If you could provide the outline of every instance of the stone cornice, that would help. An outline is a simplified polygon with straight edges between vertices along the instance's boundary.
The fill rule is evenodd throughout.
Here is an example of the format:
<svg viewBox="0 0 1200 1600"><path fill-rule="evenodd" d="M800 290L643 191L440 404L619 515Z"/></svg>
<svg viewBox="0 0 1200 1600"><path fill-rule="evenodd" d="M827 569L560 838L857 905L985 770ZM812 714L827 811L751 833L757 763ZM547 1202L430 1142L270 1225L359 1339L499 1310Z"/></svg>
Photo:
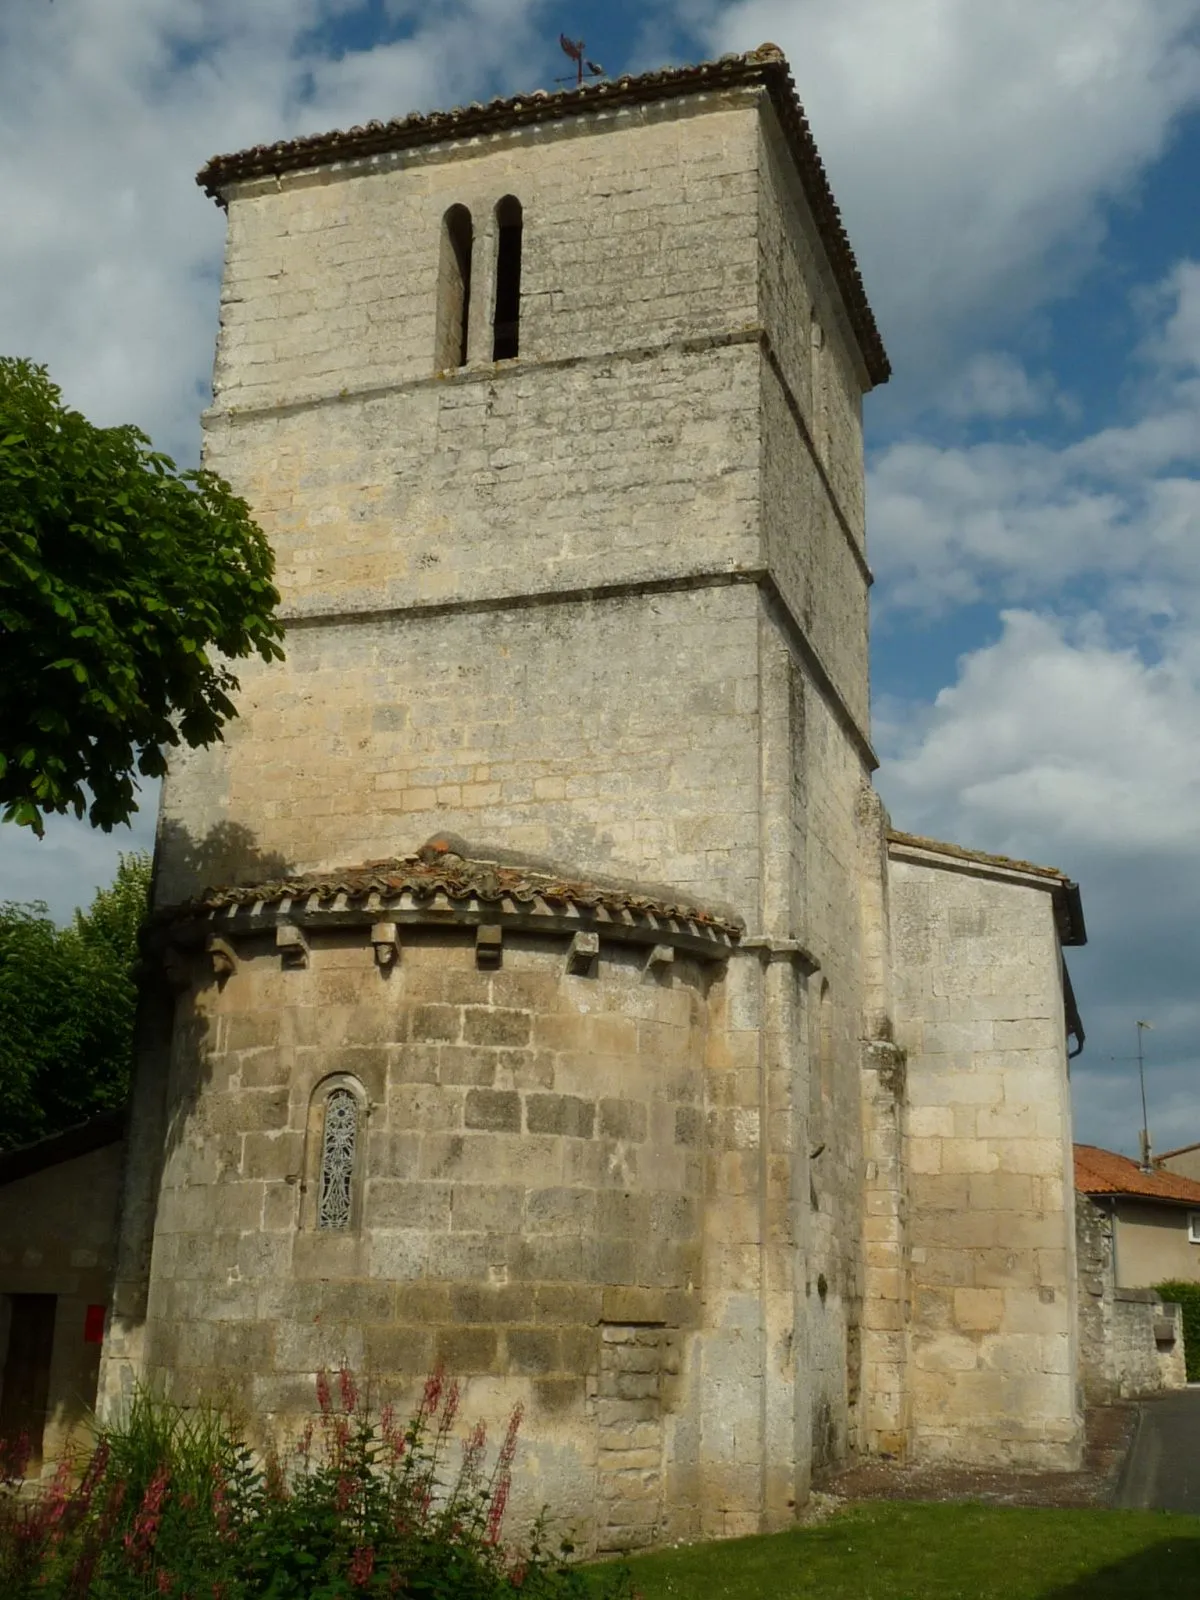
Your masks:
<svg viewBox="0 0 1200 1600"><path fill-rule="evenodd" d="M460 841L438 835L414 857L206 891L181 905L161 908L153 917L149 942L164 947L226 946L225 957L232 964L236 950L229 940L273 932L286 964L306 965L307 933L348 927L368 929L378 956L381 946L398 948L399 930L409 927L458 927L475 930L482 960L486 958L487 930L548 934L574 941L577 952L596 952L580 934L607 942L647 946L671 950L709 961L725 961L738 944L744 927L734 914L707 910L684 899L609 880L594 881L505 862L473 859L460 853Z"/></svg>

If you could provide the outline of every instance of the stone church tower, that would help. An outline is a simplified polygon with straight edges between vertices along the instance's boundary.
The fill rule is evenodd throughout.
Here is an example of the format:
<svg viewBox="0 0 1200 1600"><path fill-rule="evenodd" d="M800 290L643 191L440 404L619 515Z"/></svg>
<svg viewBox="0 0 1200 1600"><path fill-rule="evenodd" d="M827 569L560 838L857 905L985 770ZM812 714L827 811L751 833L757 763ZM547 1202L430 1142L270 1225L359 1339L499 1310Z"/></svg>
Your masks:
<svg viewBox="0 0 1200 1600"><path fill-rule="evenodd" d="M183 1400L230 1385L256 1415L283 1429L312 1406L312 1373L345 1362L402 1396L438 1362L467 1381L469 1413L526 1405L525 1504L552 1503L594 1550L783 1526L820 1465L914 1442L904 1054L895 1040L886 822L871 790L861 399L889 367L784 58L768 45L745 57L256 149L209 163L200 180L229 213L221 328L205 458L248 499L277 551L288 660L244 668L239 716L223 745L175 760L160 818L156 934L165 978L149 1011L131 1135L118 1283L101 1382L110 1400L138 1374ZM1062 1081L1061 876L1012 872L1044 951L1053 1063ZM1069 1456L1078 1420L1061 1377L1055 1438ZM905 872L932 870L931 847L907 851Z"/></svg>

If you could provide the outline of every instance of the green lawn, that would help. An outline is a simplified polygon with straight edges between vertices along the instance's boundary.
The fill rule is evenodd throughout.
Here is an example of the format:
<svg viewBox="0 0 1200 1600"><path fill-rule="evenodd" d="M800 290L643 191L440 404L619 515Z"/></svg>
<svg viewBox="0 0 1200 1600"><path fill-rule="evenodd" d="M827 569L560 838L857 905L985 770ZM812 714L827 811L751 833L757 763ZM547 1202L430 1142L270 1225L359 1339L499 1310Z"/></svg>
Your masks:
<svg viewBox="0 0 1200 1600"><path fill-rule="evenodd" d="M1200 1518L1151 1512L1027 1509L949 1504L873 1503L849 1507L821 1525L776 1535L664 1551L630 1561L635 1583L645 1600L839 1600L1028 1600L1200 1600Z"/></svg>

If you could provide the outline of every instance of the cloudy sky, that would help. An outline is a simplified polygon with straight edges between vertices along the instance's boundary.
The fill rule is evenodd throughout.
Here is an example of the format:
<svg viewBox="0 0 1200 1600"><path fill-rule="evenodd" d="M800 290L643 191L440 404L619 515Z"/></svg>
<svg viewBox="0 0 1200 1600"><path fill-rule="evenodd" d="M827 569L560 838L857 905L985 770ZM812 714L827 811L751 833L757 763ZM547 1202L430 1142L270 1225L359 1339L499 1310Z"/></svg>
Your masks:
<svg viewBox="0 0 1200 1600"><path fill-rule="evenodd" d="M1155 1022L1147 1041L1152 1126L1158 1148L1200 1139L1200 265L1200 0L675 0L674 4L460 0L5 0L0 10L0 349L46 362L72 402L100 422L136 421L180 460L194 461L214 337L223 218L191 181L207 156L260 141L547 85L565 68L554 41L565 27L615 75L774 41L786 49L862 265L897 377L869 402L871 555L875 568L875 711L883 790L899 826L1058 865L1082 882L1092 944L1071 960L1089 1044L1074 1073L1077 1137L1135 1152L1139 1116L1133 1054L1137 1017ZM133 832L107 838L63 822L41 843L0 827L0 899L46 899L61 917L110 875L117 851L153 840L153 794Z"/></svg>

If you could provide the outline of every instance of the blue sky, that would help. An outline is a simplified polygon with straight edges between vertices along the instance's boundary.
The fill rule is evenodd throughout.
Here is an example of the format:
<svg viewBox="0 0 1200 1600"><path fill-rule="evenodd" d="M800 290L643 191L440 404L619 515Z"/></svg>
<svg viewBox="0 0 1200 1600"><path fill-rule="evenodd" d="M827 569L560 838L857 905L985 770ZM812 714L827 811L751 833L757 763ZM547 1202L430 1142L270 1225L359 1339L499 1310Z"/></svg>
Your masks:
<svg viewBox="0 0 1200 1600"><path fill-rule="evenodd" d="M1074 1071L1077 1137L1135 1151L1134 1020L1154 1020L1147 1051L1152 1126L1159 1148L1200 1139L1200 291L1200 0L680 0L663 5L350 0L12 0L0 10L0 349L46 361L72 401L100 422L134 420L182 460L194 459L215 330L223 219L191 181L207 156L256 142L541 86L568 70L556 36L580 36L612 75L777 42L788 52L897 372L868 403L870 549L876 572L874 678L879 782L899 826L1058 865L1082 882L1092 944L1071 959L1089 1042ZM65 821L41 843L0 828L0 898L45 898L61 916L111 874L117 849L153 842L153 794L132 833L106 839Z"/></svg>

